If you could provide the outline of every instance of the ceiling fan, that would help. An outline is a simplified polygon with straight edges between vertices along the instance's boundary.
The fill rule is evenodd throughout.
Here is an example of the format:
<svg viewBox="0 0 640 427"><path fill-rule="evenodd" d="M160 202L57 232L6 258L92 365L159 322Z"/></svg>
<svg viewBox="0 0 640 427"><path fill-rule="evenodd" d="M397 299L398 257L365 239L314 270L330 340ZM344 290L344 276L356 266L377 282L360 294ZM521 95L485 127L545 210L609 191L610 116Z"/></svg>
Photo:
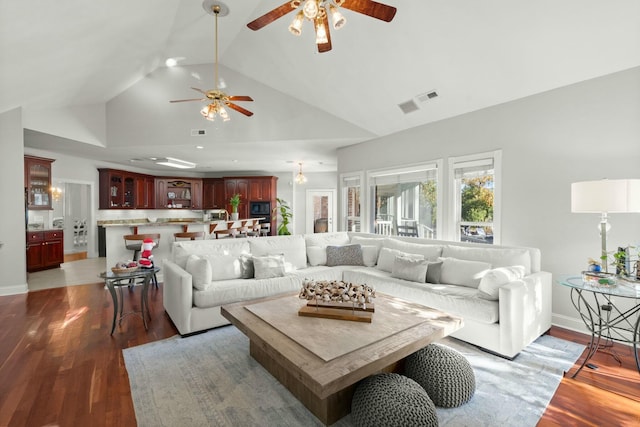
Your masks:
<svg viewBox="0 0 640 427"><path fill-rule="evenodd" d="M229 12L228 7L219 1L213 0L205 0L202 5L206 12L215 16L215 63L214 67L215 73L215 89L205 91L199 88L191 87L191 89L201 93L206 97L199 98L176 100L168 101L172 103L198 101L212 101L201 109L201 113L207 120L214 121L217 114L225 121L231 120L224 106L226 106L249 117L253 115L252 112L230 101L254 101L248 96L228 95L219 89L218 66L218 16L226 16Z"/></svg>
<svg viewBox="0 0 640 427"><path fill-rule="evenodd" d="M397 8L370 0L291 0L263 15L248 24L249 28L255 31L260 29L281 17L297 9L298 11L288 30L293 34L299 36L302 31L302 25L305 18L314 24L317 48L320 53L327 52L332 49L328 18L330 12L333 23L333 27L336 31L346 24L346 20L339 10L340 7L348 9L389 23L395 15Z"/></svg>

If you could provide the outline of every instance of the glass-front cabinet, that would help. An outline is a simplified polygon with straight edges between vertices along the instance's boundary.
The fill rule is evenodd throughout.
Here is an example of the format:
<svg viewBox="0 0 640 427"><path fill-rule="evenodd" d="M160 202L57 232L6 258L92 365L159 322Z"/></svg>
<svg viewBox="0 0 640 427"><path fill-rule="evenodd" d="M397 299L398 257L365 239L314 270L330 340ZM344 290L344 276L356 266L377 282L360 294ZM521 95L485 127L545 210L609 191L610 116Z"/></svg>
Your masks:
<svg viewBox="0 0 640 427"><path fill-rule="evenodd" d="M54 160L50 159L31 156L24 156L24 171L25 175L24 179L26 195L25 193L27 208L33 210L52 210L51 197L51 166Z"/></svg>

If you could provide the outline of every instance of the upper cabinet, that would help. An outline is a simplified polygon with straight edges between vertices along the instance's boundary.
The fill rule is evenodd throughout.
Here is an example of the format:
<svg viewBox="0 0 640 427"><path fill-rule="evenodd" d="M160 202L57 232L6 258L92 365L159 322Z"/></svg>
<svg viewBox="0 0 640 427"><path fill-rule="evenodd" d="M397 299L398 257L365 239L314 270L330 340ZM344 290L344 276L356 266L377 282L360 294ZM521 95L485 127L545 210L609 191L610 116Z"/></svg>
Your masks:
<svg viewBox="0 0 640 427"><path fill-rule="evenodd" d="M202 209L202 179L184 178L156 178L155 182L156 194L156 201L155 205L157 209L171 208L184 209Z"/></svg>
<svg viewBox="0 0 640 427"><path fill-rule="evenodd" d="M136 207L136 174L130 172L108 169L99 169L99 209L131 209Z"/></svg>
<svg viewBox="0 0 640 427"><path fill-rule="evenodd" d="M55 160L51 159L29 156L24 156L24 183L26 192L25 196L28 209L35 210L52 210L51 199L51 164Z"/></svg>

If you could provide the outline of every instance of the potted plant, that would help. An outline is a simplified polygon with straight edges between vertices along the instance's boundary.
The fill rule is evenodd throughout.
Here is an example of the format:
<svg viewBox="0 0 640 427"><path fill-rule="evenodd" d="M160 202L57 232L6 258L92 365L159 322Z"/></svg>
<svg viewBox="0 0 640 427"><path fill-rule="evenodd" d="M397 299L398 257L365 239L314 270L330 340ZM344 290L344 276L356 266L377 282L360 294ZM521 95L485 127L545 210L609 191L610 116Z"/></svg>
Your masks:
<svg viewBox="0 0 640 427"><path fill-rule="evenodd" d="M288 226L292 217L292 212L286 201L280 198L276 198L277 204L279 205L273 208L273 213L279 214L281 218L281 222L277 229L277 235L289 235L292 233L288 230Z"/></svg>
<svg viewBox="0 0 640 427"><path fill-rule="evenodd" d="M235 221L239 219L238 208L238 207L240 203L240 194L236 193L230 198L229 202L232 208L231 216L231 220Z"/></svg>

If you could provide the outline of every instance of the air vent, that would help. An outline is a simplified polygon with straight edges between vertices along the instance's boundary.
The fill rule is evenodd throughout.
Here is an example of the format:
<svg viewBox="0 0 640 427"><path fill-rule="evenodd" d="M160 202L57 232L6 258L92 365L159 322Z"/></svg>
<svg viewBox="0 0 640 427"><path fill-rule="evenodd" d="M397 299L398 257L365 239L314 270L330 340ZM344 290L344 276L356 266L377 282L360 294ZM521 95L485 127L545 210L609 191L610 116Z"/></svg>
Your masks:
<svg viewBox="0 0 640 427"><path fill-rule="evenodd" d="M206 134L206 129L192 129L191 132L191 136L205 136Z"/></svg>
<svg viewBox="0 0 640 427"><path fill-rule="evenodd" d="M421 102L425 102L431 99L438 97L438 95L436 91L430 91L418 95L417 94L416 99Z"/></svg>
<svg viewBox="0 0 640 427"><path fill-rule="evenodd" d="M415 111L419 109L416 103L412 100L408 101L400 104L398 104L399 108L403 111L404 115Z"/></svg>

